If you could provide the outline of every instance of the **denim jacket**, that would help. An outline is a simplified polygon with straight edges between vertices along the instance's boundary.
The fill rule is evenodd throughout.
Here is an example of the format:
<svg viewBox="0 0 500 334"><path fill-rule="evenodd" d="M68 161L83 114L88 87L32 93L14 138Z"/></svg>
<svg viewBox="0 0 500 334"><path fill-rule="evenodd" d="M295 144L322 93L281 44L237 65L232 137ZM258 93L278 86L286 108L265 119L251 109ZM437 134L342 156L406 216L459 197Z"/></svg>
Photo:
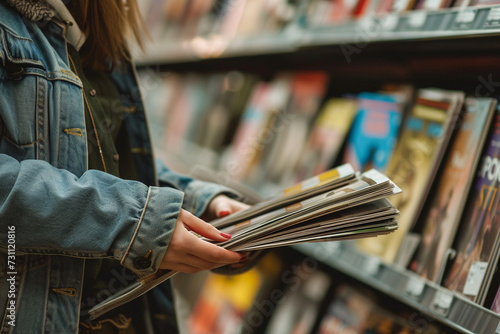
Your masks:
<svg viewBox="0 0 500 334"><path fill-rule="evenodd" d="M141 279L156 273L168 245L179 211L183 208L197 215L202 215L210 198L228 189L177 174L160 165L157 174L146 119L133 66L128 66L127 71L111 74L120 92L123 105L127 113L122 125L127 127L139 181L124 180L96 170L87 170L87 143L81 80L71 72L68 62L65 34L69 24L53 19L40 25L21 17L15 10L0 1L0 254L0 333L77 333L86 259L114 259Z"/></svg>

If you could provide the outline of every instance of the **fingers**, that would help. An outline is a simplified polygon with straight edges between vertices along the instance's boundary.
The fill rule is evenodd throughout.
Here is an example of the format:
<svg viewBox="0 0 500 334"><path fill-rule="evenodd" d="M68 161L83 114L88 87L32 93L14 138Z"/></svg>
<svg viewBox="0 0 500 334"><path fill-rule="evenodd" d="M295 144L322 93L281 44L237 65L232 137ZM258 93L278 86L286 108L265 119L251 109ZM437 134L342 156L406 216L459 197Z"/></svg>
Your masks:
<svg viewBox="0 0 500 334"><path fill-rule="evenodd" d="M214 198L212 205L212 209L215 213L216 217L223 217L235 212L245 209L249 207L248 205L230 198L224 195L221 195Z"/></svg>
<svg viewBox="0 0 500 334"><path fill-rule="evenodd" d="M210 239L216 241L225 241L232 237L231 235L226 233L221 232L213 226L198 218L188 212L183 210L179 215L179 219L181 220L184 225L186 229L191 230L196 233L202 236Z"/></svg>
<svg viewBox="0 0 500 334"><path fill-rule="evenodd" d="M192 236L196 240L192 240L189 245L189 254L197 256L203 259L214 263L225 264L239 262L244 256L240 254L223 248L202 240L193 235Z"/></svg>
<svg viewBox="0 0 500 334"><path fill-rule="evenodd" d="M166 269L175 270L188 273L192 273L208 269L212 269L220 266L245 260L245 256L240 254L223 248L201 239L187 230L189 229L207 238L219 241L224 241L228 239L222 236L220 231L189 213L188 211L181 210L177 221L168 247L159 269Z"/></svg>

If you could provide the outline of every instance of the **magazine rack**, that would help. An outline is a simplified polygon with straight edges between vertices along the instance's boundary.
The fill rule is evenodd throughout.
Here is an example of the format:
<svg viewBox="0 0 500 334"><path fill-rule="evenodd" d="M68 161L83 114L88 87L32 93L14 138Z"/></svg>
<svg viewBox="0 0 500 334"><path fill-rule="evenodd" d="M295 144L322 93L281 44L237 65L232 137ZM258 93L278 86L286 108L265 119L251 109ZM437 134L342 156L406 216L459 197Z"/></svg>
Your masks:
<svg viewBox="0 0 500 334"><path fill-rule="evenodd" d="M216 39L211 48L199 48L196 43L158 43L135 57L139 68L149 68L155 71L206 72L237 70L269 74L280 70L323 69L335 74L339 92L349 92L352 87L363 84L363 88L377 87L381 81L409 79L419 86L440 86L444 81L446 88L468 90L484 96L499 96L500 64L498 37L500 33L500 5L494 6L453 8L436 11L414 11L401 14L390 14L362 19L332 26L304 26L296 22L279 32L225 40L215 37L199 38L198 44L208 44ZM487 334L500 334L500 319L499 315L405 269L383 263L377 258L361 254L343 242L293 246L297 250L321 262L439 321L451 329L462 333ZM324 247L330 247L327 253L334 256L317 256L325 251Z"/></svg>
<svg viewBox="0 0 500 334"><path fill-rule="evenodd" d="M500 333L500 315L478 305L465 298L446 289L432 282L426 280L403 268L383 263L376 257L368 256L360 253L346 243L331 243L329 244L305 244L293 246L296 250L333 268L348 275L364 284L408 305L428 316L437 320L451 328L460 332L474 334L485 333ZM328 253L328 257L319 255Z"/></svg>

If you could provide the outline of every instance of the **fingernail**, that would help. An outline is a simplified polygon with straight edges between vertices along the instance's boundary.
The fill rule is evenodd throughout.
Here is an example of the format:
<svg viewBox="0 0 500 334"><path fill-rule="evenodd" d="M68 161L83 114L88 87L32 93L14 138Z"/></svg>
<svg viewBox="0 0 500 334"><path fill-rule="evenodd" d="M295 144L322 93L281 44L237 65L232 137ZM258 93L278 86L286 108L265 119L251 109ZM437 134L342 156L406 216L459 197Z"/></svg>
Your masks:
<svg viewBox="0 0 500 334"><path fill-rule="evenodd" d="M219 214L219 217L223 217L229 215L231 212L227 210L223 210L225 211L221 211Z"/></svg>
<svg viewBox="0 0 500 334"><path fill-rule="evenodd" d="M243 262L247 260L247 258L248 257L244 256L239 260L239 262Z"/></svg>
<svg viewBox="0 0 500 334"><path fill-rule="evenodd" d="M221 232L220 235L225 238L228 239L232 237L232 235L227 233Z"/></svg>

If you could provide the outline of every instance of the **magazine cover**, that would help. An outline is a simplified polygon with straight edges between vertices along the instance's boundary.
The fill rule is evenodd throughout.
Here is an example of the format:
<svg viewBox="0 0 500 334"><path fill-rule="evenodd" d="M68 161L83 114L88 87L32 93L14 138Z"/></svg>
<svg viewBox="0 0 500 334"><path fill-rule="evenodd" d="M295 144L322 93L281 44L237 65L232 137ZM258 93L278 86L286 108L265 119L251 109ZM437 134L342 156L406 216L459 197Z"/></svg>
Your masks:
<svg viewBox="0 0 500 334"><path fill-rule="evenodd" d="M297 273L307 273L303 279L298 280L292 284L285 284L280 291L284 290L279 301L277 301L269 322L265 330L265 334L309 334L313 328L317 318L320 307L331 283L331 278L329 274L319 269L310 272L310 268L304 262L294 265Z"/></svg>
<svg viewBox="0 0 500 334"><path fill-rule="evenodd" d="M327 74L323 72L307 71L293 73L291 81L291 92L287 107L279 111L278 117L279 121L275 123L271 130L267 136L269 143L262 153L263 158L260 167L259 180L280 185L288 183L293 176L294 171L293 167L297 165L299 159L308 137L313 120L318 111L326 90L326 86L329 78Z"/></svg>
<svg viewBox="0 0 500 334"><path fill-rule="evenodd" d="M420 89L418 93L416 103L407 119L393 156L386 172L389 177L405 191L390 200L401 212L398 220L400 227L398 233L388 237L381 237L371 240L361 240L357 243L361 251L379 255L387 262L393 262L397 254L402 241L406 234L414 224L422 208L437 170L440 164L462 106L464 96L462 92L445 91L436 89Z"/></svg>
<svg viewBox="0 0 500 334"><path fill-rule="evenodd" d="M494 300L491 306L491 310L495 312L496 313L500 314L500 287L497 292Z"/></svg>
<svg viewBox="0 0 500 334"><path fill-rule="evenodd" d="M254 314L260 314L261 310L253 310L254 306L261 299L266 301L269 297L269 293L284 268L284 263L277 253L272 252L265 255L255 267L241 274L228 276L219 274L209 273L194 304L192 311L186 321L187 332L194 334L215 334L252 332L257 328L253 328L255 322L248 318Z"/></svg>
<svg viewBox="0 0 500 334"><path fill-rule="evenodd" d="M465 109L460 126L454 138L442 171L437 181L436 193L431 194L430 207L427 215L418 222L423 224L422 239L417 253L409 268L425 278L439 283L442 271L447 262L446 253L452 244L464 207L486 137L488 131L484 131L491 123L496 104L495 99L484 99L468 98L465 102Z"/></svg>
<svg viewBox="0 0 500 334"><path fill-rule="evenodd" d="M325 334L348 333L364 333L368 326L368 320L376 304L376 297L371 293L363 289L359 289L346 284L341 284L336 290L325 314L322 318L320 322L318 333Z"/></svg>
<svg viewBox="0 0 500 334"><path fill-rule="evenodd" d="M479 302L481 285L490 284L484 280L487 275L488 270L492 270L491 265L494 258L498 257L498 252L494 252L500 228L500 209L498 201L499 196L498 191L499 180L498 175L500 171L499 161L500 157L500 112L497 111L491 130L491 134L486 143L485 149L470 192L454 245L456 255L449 270L445 275L442 285L452 291L459 292L474 301Z"/></svg>
<svg viewBox="0 0 500 334"><path fill-rule="evenodd" d="M274 129L283 122L276 117L285 107L291 92L289 75L277 76L272 82L260 82L255 85L252 93L237 129L232 144L222 162L222 166L228 166L230 176L238 180L247 180L251 178L262 157L262 152L266 146L270 143Z"/></svg>
<svg viewBox="0 0 500 334"><path fill-rule="evenodd" d="M354 99L340 98L331 98L324 105L315 121L306 143L305 147L300 155L300 159L295 170L294 181L302 180L324 172L333 165L344 143L352 123L356 110L356 105Z"/></svg>
<svg viewBox="0 0 500 334"><path fill-rule="evenodd" d="M344 161L351 163L356 170L364 171L371 168L375 168L380 171L385 171L392 155L399 132L401 120L400 107L396 99L389 95L377 93L363 92L358 95L357 100L358 110L352 125L351 130L346 146Z"/></svg>

